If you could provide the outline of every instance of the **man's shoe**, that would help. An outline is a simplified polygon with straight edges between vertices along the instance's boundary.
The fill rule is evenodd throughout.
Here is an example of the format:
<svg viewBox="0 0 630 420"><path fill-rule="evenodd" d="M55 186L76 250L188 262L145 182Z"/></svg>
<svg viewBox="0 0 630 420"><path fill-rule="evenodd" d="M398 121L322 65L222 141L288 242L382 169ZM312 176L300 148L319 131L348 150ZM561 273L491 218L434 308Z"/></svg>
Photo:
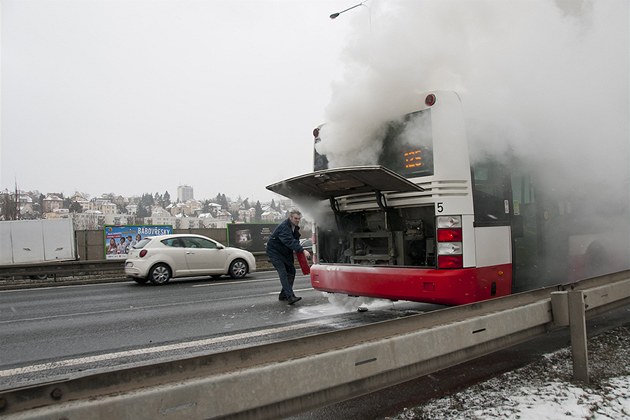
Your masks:
<svg viewBox="0 0 630 420"><path fill-rule="evenodd" d="M278 298L280 302L281 301L286 301L287 299L287 298L284 294L280 294Z"/></svg>
<svg viewBox="0 0 630 420"><path fill-rule="evenodd" d="M292 305L302 299L301 297L293 296L287 300L287 303L290 305Z"/></svg>

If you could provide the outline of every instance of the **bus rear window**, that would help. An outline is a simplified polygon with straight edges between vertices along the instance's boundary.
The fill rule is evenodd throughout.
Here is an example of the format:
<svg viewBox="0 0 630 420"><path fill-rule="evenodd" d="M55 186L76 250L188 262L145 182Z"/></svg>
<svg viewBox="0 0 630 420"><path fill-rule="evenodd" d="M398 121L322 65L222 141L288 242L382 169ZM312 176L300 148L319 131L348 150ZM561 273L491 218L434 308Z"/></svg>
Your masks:
<svg viewBox="0 0 630 420"><path fill-rule="evenodd" d="M377 164L385 167L404 177L409 178L434 175L433 160L433 142L430 109L423 111L419 111L405 115L399 120L386 123L386 134L382 141L381 152L374 162L362 162L362 164ZM315 136L314 145L314 171L330 169L328 156L318 153L318 145L321 141L320 134L320 126L313 131Z"/></svg>
<svg viewBox="0 0 630 420"><path fill-rule="evenodd" d="M400 121L390 122L386 137L384 138L382 153L378 163L390 169L407 178L434 175L432 147L433 143L430 114L429 110L408 114Z"/></svg>

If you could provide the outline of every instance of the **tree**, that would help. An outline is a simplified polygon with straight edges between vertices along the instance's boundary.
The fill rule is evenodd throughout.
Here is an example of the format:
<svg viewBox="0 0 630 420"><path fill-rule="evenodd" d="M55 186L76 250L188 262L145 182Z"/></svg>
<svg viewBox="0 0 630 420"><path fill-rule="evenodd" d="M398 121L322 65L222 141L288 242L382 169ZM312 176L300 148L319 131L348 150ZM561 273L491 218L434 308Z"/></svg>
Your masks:
<svg viewBox="0 0 630 420"><path fill-rule="evenodd" d="M229 204L227 200L227 197L223 194L219 193L216 198L215 200L217 204L220 204L223 209L229 209Z"/></svg>
<svg viewBox="0 0 630 420"><path fill-rule="evenodd" d="M163 197L163 203L164 207L168 207L171 203L170 194L166 190L164 194Z"/></svg>
<svg viewBox="0 0 630 420"><path fill-rule="evenodd" d="M244 209L248 209L251 208L251 204L250 206L249 202L247 197L242 203L241 207Z"/></svg>
<svg viewBox="0 0 630 420"><path fill-rule="evenodd" d="M143 203L142 200L138 205L136 213L136 217L139 218L143 218L148 217L150 216L150 212L147 208Z"/></svg>
<svg viewBox="0 0 630 420"><path fill-rule="evenodd" d="M82 213L83 209L81 205L81 204L76 201L74 201L70 204L69 209L69 211L72 213Z"/></svg>
<svg viewBox="0 0 630 420"><path fill-rule="evenodd" d="M211 205L210 207L211 201L209 200L204 200L202 204L202 210L201 208L202 213L210 213L211 211Z"/></svg>
<svg viewBox="0 0 630 420"><path fill-rule="evenodd" d="M16 220L18 215L17 205L17 201L12 198L11 194L5 192L0 198L1 216L2 220Z"/></svg>
<svg viewBox="0 0 630 420"><path fill-rule="evenodd" d="M275 203L274 199L272 199L270 206L272 209L277 210L278 210Z"/></svg>
<svg viewBox="0 0 630 420"><path fill-rule="evenodd" d="M144 205L145 208L149 209L155 204L153 195L149 193L145 193L144 195L143 193L141 200L140 199L140 204Z"/></svg>
<svg viewBox="0 0 630 420"><path fill-rule="evenodd" d="M32 209L33 207L33 212L34 218L38 219L41 218L42 212L43 214L42 206L37 202L33 204Z"/></svg>
<svg viewBox="0 0 630 420"><path fill-rule="evenodd" d="M261 205L260 201L257 201L255 207L255 213L254 220L257 221L261 221L262 219L263 210Z"/></svg>

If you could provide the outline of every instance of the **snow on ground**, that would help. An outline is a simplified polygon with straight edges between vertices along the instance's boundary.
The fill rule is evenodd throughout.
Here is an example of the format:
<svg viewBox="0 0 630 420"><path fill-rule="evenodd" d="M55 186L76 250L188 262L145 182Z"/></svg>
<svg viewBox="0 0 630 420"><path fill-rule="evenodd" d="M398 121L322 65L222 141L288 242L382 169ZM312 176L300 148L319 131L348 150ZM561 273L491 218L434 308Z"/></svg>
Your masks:
<svg viewBox="0 0 630 420"><path fill-rule="evenodd" d="M588 340L589 376L589 385L572 381L573 368L570 347L547 355L541 360L519 369L475 385L455 394L428 402L424 405L408 409L389 420L418 419L524 419L548 420L565 419L586 419L590 420L619 419L630 419L630 326L622 326Z"/></svg>

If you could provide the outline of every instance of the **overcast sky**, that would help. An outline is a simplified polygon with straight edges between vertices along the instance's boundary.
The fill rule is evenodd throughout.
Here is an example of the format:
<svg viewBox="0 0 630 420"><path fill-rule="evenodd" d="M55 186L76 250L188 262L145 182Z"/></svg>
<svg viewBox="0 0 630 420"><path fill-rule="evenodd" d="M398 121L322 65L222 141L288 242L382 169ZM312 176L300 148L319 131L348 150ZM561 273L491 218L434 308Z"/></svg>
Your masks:
<svg viewBox="0 0 630 420"><path fill-rule="evenodd" d="M342 0L227 1L201 0L2 0L2 111L1 188L13 189L16 181L20 189L71 194L76 190L93 196L109 192L126 195L169 191L172 197L181 183L193 186L196 198L213 198L220 192L229 196L265 200L275 196L264 187L284 178L312 170L312 128L323 122L325 105L330 101L332 80L340 74L339 54L344 45L349 21L332 20L327 16L349 4Z"/></svg>
<svg viewBox="0 0 630 420"><path fill-rule="evenodd" d="M350 0L198 0L2 0L2 134L0 187L47 192L136 195L167 191L175 197L178 184L193 185L196 198L212 198L219 194L265 201L275 197L264 186L312 170L312 129L324 121L344 134L343 138L328 138L327 152L347 154L365 147L351 134L409 107L422 91L437 89L457 90L464 105L471 143L500 151L509 147L524 153L543 154L559 164L564 178L606 172L627 187L629 159L629 2L625 0L408 0L371 0L331 21L329 14L358 4Z"/></svg>

